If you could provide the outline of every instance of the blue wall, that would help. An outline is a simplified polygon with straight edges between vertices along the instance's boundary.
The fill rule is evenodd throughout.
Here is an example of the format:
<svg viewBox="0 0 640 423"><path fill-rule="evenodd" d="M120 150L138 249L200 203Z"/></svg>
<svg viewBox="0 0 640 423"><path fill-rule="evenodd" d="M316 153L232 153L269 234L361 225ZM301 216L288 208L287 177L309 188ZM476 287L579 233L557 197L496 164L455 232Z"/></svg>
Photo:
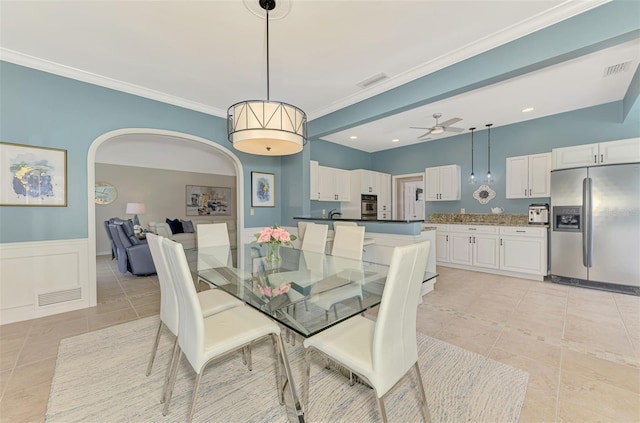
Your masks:
<svg viewBox="0 0 640 423"><path fill-rule="evenodd" d="M176 131L203 137L232 149L226 138L226 123L224 119L124 93L0 61L0 84L2 91L0 98L0 141L63 149L67 149L68 207L2 207L0 214L0 242L8 242L87 238L87 153L92 142L99 136L112 130L124 128L155 128ZM250 205L250 175L252 170L275 173L278 181L281 176L281 158L250 155L234 151L243 164L245 183L245 205ZM281 220L282 191L276 188L276 208L255 208L255 216L250 216L247 206L245 212L245 226L271 225Z"/></svg>

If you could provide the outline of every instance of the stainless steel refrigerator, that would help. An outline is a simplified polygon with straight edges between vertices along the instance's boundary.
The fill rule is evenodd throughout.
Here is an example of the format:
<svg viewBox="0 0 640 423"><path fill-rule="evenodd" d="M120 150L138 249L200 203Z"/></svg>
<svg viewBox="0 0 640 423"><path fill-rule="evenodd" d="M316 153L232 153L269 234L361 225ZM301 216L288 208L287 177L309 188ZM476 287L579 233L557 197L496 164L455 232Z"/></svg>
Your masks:
<svg viewBox="0 0 640 423"><path fill-rule="evenodd" d="M582 286L611 291L640 295L640 163L557 170L551 172L551 277L553 282Z"/></svg>

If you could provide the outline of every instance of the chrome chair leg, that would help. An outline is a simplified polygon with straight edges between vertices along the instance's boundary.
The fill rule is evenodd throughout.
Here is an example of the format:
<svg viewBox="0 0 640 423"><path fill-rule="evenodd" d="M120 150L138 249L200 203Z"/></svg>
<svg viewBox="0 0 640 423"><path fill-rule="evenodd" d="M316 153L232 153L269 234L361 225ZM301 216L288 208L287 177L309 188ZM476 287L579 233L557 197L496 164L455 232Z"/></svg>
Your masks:
<svg viewBox="0 0 640 423"><path fill-rule="evenodd" d="M426 423L431 423L431 419L424 387L418 362L414 364L415 373L418 380L417 382L420 390L423 407L422 406L424 418Z"/></svg>
<svg viewBox="0 0 640 423"><path fill-rule="evenodd" d="M380 411L382 420L383 423L388 423L385 406L384 407L384 402L382 397L378 397L377 394L378 393L375 393Z"/></svg>
<svg viewBox="0 0 640 423"><path fill-rule="evenodd" d="M200 373L198 373L196 377L195 384L193 392L193 396L190 410L188 418L187 422L188 421L189 423L192 421L195 409L201 378L207 363L205 363L205 365L200 369Z"/></svg>
<svg viewBox="0 0 640 423"><path fill-rule="evenodd" d="M302 408L308 421L309 400L310 394L309 390L310 380L311 356L311 348L307 348L305 354L305 369L303 375L303 394L302 392L303 401Z"/></svg>
<svg viewBox="0 0 640 423"><path fill-rule="evenodd" d="M146 376L150 376L152 368L153 364L157 351L159 343L161 331L164 324L161 320L157 331L154 344L152 350L148 365L146 372Z"/></svg>
<svg viewBox="0 0 640 423"><path fill-rule="evenodd" d="M294 407L298 413L298 417L299 421L303 422L304 418L301 412L302 412L299 399L296 394L294 384L292 383L293 379L291 370L286 353L281 335L277 335L277 339L278 345L280 351L280 355L287 380L283 382L288 385L292 399L293 398L294 403Z"/></svg>
<svg viewBox="0 0 640 423"><path fill-rule="evenodd" d="M170 382L171 372L179 349L178 338L176 337L175 339L171 357L169 363L167 367L165 378L165 382L164 382L162 394L160 402L164 403L166 398L168 386Z"/></svg>
<svg viewBox="0 0 640 423"><path fill-rule="evenodd" d="M179 366L182 356L182 350L180 349L174 362L172 363L173 367L171 370L171 374L169 382L168 391L167 391L164 405L162 413L165 417L168 413L172 395L176 380Z"/></svg>
<svg viewBox="0 0 640 423"><path fill-rule="evenodd" d="M245 347L247 352L247 366L249 371L252 371L252 359L251 344L250 344Z"/></svg>
<svg viewBox="0 0 640 423"><path fill-rule="evenodd" d="M332 307L333 307L334 315L336 320L338 319L337 306L335 303Z"/></svg>
<svg viewBox="0 0 640 423"><path fill-rule="evenodd" d="M278 396L280 405L285 405L284 398L284 387L282 383L282 377L279 364L280 359L279 357L279 353L276 336L272 334L271 337L273 346L274 354L274 360L276 376L276 384L278 392Z"/></svg>

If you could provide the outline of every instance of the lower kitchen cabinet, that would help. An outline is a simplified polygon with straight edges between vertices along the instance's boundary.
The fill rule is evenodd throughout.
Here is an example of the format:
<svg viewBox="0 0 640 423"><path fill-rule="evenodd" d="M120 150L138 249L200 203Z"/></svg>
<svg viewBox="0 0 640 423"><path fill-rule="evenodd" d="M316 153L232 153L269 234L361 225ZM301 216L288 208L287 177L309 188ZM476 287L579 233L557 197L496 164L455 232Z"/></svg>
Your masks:
<svg viewBox="0 0 640 423"><path fill-rule="evenodd" d="M547 250L547 227L506 227L486 225L453 225L433 225L437 227L436 242L436 260L438 265L508 275L538 280L542 280L548 271Z"/></svg>

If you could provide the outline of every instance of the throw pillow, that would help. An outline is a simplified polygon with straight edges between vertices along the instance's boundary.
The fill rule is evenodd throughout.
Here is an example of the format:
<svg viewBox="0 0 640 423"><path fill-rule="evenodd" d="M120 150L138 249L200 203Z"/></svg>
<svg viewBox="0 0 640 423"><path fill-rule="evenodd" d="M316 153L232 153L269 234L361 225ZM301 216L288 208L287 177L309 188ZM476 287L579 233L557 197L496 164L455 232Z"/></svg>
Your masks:
<svg viewBox="0 0 640 423"><path fill-rule="evenodd" d="M182 225L183 227L184 233L194 233L195 231L192 221L187 221L181 220Z"/></svg>
<svg viewBox="0 0 640 423"><path fill-rule="evenodd" d="M184 233L184 230L182 224L179 219L170 220L167 217L166 222L170 227L172 234Z"/></svg>

